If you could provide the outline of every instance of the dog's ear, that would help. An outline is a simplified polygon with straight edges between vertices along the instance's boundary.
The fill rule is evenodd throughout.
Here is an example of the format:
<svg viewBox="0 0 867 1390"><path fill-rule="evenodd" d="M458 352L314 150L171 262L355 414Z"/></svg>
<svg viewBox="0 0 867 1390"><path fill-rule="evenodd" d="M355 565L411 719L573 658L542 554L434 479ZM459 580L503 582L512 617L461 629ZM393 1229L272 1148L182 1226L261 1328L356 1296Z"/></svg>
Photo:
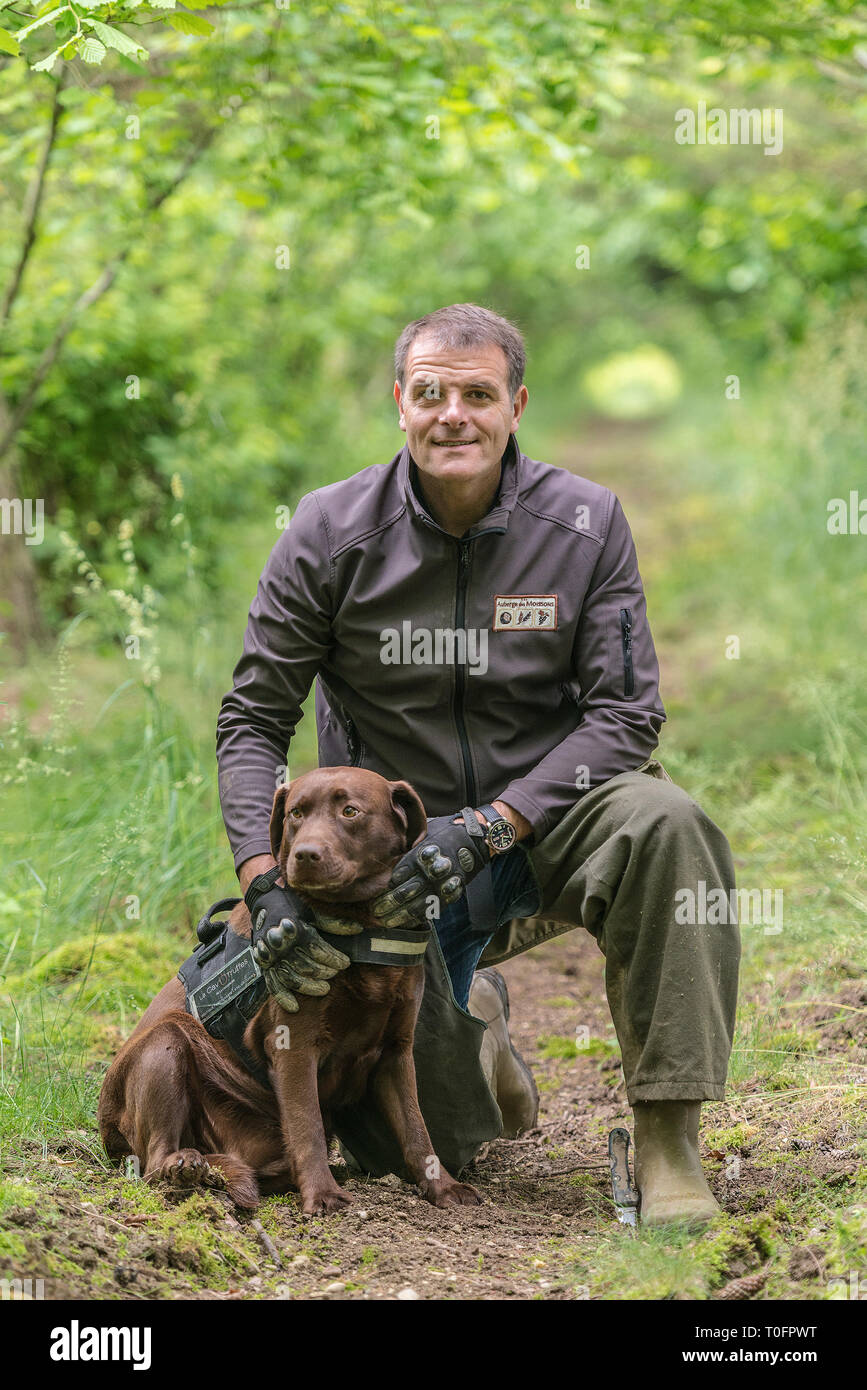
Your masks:
<svg viewBox="0 0 867 1390"><path fill-rule="evenodd" d="M389 783L393 810L404 827L406 835L406 849L410 849L425 836L427 828L427 817L422 801L413 788L405 781Z"/></svg>
<svg viewBox="0 0 867 1390"><path fill-rule="evenodd" d="M273 803L269 827L272 853L273 857L279 862L280 851L283 834L285 815L285 802L289 787L287 783L277 787Z"/></svg>

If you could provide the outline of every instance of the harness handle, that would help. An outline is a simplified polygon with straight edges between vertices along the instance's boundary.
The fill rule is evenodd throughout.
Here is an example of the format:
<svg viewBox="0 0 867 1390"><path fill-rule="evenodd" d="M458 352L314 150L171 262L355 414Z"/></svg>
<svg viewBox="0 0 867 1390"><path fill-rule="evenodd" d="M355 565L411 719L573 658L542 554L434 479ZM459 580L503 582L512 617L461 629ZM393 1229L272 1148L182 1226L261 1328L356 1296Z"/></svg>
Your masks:
<svg viewBox="0 0 867 1390"><path fill-rule="evenodd" d="M212 922L213 914L225 911L230 911L243 899L236 897L228 897L220 900L212 905L199 921L196 928L196 934L201 944L205 944L214 939L225 926L226 922Z"/></svg>

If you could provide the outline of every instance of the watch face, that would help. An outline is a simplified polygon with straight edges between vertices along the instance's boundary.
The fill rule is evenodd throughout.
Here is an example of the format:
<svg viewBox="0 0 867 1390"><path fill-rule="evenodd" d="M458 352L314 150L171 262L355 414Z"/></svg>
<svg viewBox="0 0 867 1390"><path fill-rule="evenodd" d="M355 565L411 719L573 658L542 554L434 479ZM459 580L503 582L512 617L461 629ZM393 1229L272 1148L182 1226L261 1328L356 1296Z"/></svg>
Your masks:
<svg viewBox="0 0 867 1390"><path fill-rule="evenodd" d="M489 825L487 838L491 849L494 853L503 853L512 848L517 838L515 828L510 822L503 818Z"/></svg>

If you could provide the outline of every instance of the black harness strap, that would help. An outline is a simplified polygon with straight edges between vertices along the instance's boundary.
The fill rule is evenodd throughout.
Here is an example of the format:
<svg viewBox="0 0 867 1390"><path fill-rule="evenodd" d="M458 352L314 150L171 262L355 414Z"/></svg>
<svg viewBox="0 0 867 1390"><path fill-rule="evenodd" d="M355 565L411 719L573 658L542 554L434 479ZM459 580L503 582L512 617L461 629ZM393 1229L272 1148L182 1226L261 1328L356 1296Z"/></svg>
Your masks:
<svg viewBox="0 0 867 1390"><path fill-rule="evenodd" d="M264 1086L270 1087L268 1070L258 1064L242 1041L246 1027L268 997L268 990L250 940L235 933L226 921L213 921L214 914L233 909L241 899L225 898L213 904L197 925L199 944L177 972L185 987L185 1010L200 1021L210 1035L229 1044L246 1069ZM351 937L329 933L322 924L317 927L354 964L367 964L405 968L422 963L431 935L431 928L413 929L366 929Z"/></svg>
<svg viewBox="0 0 867 1390"><path fill-rule="evenodd" d="M264 1086L270 1087L267 1070L258 1064L242 1041L246 1027L265 1001L268 991L249 938L240 936L224 921L212 921L212 914L234 907L240 899L223 899L213 905L197 925L200 944L177 972L184 986L186 1011L199 1020L211 1036L228 1042L245 1068Z"/></svg>
<svg viewBox="0 0 867 1390"><path fill-rule="evenodd" d="M354 936L332 935L324 927L318 926L322 934L330 937L331 944L348 956L352 963L406 967L422 963L431 935L431 928L411 929L366 929Z"/></svg>

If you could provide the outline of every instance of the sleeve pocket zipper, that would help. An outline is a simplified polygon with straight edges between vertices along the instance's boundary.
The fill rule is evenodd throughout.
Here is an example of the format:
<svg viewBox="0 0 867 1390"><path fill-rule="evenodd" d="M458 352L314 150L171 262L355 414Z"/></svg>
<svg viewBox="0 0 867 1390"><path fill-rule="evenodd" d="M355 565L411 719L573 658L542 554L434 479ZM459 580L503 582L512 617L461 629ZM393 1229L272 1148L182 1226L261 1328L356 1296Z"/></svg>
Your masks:
<svg viewBox="0 0 867 1390"><path fill-rule="evenodd" d="M623 607L620 611L620 618L624 672L624 697L630 697L634 695L634 676L632 646L632 618L631 611Z"/></svg>

